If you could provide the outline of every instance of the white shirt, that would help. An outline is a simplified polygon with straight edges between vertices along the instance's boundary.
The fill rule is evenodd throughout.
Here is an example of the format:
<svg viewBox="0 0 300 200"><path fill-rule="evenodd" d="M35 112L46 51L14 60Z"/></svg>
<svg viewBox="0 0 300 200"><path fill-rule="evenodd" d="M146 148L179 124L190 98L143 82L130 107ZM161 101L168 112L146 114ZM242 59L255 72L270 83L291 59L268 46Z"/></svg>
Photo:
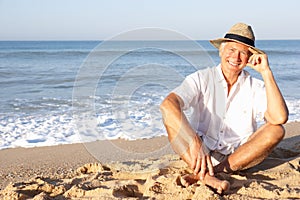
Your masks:
<svg viewBox="0 0 300 200"><path fill-rule="evenodd" d="M198 71L186 77L180 86L174 89L173 92L183 100L184 104L183 111L192 108L192 113L190 117L190 123L194 130L202 137L203 141L210 150L216 150L225 155L232 153L237 147L246 142L248 138L257 128L256 118L263 118L265 112L267 107L266 94L263 81L251 77L247 71L243 70L239 76L237 81L230 90L230 94L227 95L228 91L227 84L222 72L220 64L219 66Z"/></svg>

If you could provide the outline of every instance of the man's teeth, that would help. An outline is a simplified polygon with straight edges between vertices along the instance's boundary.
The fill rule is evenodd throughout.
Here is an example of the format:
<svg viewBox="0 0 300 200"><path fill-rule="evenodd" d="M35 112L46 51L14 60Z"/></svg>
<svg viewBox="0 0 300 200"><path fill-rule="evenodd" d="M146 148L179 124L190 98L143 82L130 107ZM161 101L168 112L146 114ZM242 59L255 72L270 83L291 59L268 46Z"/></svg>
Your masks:
<svg viewBox="0 0 300 200"><path fill-rule="evenodd" d="M233 63L229 61L229 64L234 66L238 66L238 64L234 63Z"/></svg>

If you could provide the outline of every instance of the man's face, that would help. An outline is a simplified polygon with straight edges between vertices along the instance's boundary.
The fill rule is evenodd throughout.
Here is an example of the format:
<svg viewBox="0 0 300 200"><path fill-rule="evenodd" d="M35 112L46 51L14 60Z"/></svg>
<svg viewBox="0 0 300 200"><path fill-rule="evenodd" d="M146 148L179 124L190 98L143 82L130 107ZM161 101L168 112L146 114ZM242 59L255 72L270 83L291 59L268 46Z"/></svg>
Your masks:
<svg viewBox="0 0 300 200"><path fill-rule="evenodd" d="M222 69L226 71L228 73L240 73L241 71L246 65L251 54L250 53L247 46L236 42L225 42L223 49L221 46L220 51L221 63Z"/></svg>

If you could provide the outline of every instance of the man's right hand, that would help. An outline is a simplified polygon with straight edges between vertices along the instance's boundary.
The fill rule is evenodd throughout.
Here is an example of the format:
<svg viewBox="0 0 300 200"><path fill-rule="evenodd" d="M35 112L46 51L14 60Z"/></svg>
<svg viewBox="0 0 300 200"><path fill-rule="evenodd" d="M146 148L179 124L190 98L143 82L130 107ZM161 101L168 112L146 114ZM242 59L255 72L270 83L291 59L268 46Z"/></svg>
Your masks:
<svg viewBox="0 0 300 200"><path fill-rule="evenodd" d="M189 166L194 172L195 175L199 173L201 181L202 180L203 180L205 175L208 170L209 174L209 175L213 176L214 175L212 162L209 154L209 150L207 148L203 143L200 138L196 135L185 153L182 156L182 158Z"/></svg>

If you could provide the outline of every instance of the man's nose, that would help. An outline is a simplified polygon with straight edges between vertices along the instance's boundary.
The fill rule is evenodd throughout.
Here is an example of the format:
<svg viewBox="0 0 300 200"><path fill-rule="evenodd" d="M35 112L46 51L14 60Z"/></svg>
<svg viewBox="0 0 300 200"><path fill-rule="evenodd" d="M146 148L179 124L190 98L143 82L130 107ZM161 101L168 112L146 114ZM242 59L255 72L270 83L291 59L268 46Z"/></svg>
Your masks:
<svg viewBox="0 0 300 200"><path fill-rule="evenodd" d="M238 60L240 60L240 58L241 52L237 50L233 52L232 57Z"/></svg>

